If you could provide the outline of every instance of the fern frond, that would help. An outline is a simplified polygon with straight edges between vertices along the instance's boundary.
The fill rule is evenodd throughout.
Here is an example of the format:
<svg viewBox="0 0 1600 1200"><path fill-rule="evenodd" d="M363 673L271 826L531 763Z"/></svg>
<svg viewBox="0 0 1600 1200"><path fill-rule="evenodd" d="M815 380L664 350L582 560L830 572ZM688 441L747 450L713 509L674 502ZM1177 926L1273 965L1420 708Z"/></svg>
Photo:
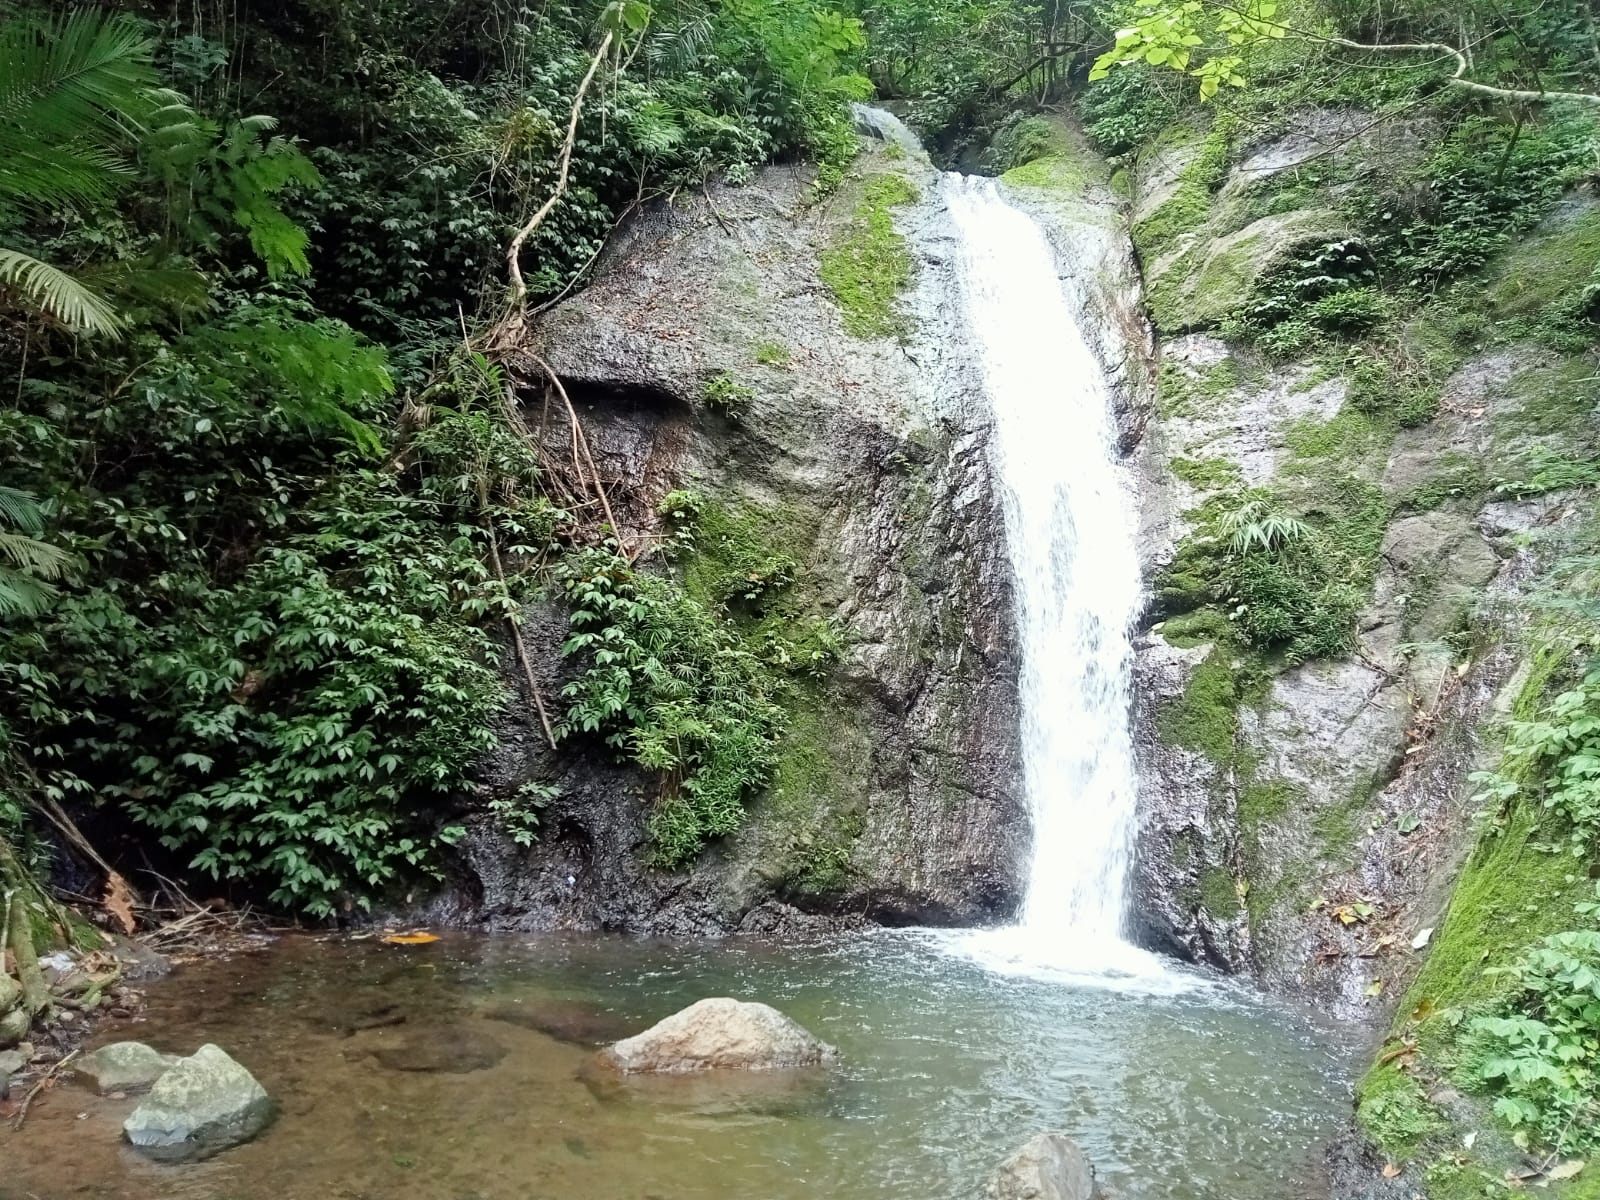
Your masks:
<svg viewBox="0 0 1600 1200"><path fill-rule="evenodd" d="M28 305L75 332L102 335L117 335L125 323L110 303L91 288L65 271L16 250L0 248L0 289L12 290Z"/></svg>

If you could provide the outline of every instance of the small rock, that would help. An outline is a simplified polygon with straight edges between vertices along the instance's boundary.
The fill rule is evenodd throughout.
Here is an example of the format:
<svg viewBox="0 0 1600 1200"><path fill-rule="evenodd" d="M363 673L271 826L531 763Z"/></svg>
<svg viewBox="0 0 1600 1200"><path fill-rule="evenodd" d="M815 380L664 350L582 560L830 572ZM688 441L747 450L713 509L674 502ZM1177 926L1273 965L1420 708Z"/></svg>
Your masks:
<svg viewBox="0 0 1600 1200"><path fill-rule="evenodd" d="M132 1145L147 1157L164 1162L193 1161L210 1157L256 1136L271 1121L272 1105L267 1093L248 1071L215 1045L207 1044L190 1057L179 1060L156 1081L148 1096L123 1123L124 1134Z"/></svg>
<svg viewBox="0 0 1600 1200"><path fill-rule="evenodd" d="M110 1044L100 1048L82 1060L77 1067L78 1072L92 1080L98 1092L103 1096L115 1092L140 1093L149 1089L159 1078L180 1061L178 1056L163 1054L142 1043L129 1041Z"/></svg>
<svg viewBox="0 0 1600 1200"><path fill-rule="evenodd" d="M506 1054L505 1048L493 1038L469 1029L447 1026L442 1030L418 1031L396 1046L383 1048L375 1052L378 1061L389 1069L414 1072L467 1073L487 1069L498 1063Z"/></svg>
<svg viewBox="0 0 1600 1200"><path fill-rule="evenodd" d="M1097 1187L1092 1167L1075 1142L1064 1134L1046 1133L1035 1136L998 1168L986 1189L985 1200L1102 1200L1103 1194Z"/></svg>
<svg viewBox="0 0 1600 1200"><path fill-rule="evenodd" d="M729 998L707 998L667 1018L642 1033L614 1044L599 1055L603 1064L622 1073L680 1073L713 1070L789 1070L819 1066L837 1056L836 1049L818 1039L777 1010L764 1004L743 1002Z"/></svg>
<svg viewBox="0 0 1600 1200"><path fill-rule="evenodd" d="M18 1050L11 1050L0 1053L0 1071L14 1075L21 1072L27 1064L29 1056Z"/></svg>

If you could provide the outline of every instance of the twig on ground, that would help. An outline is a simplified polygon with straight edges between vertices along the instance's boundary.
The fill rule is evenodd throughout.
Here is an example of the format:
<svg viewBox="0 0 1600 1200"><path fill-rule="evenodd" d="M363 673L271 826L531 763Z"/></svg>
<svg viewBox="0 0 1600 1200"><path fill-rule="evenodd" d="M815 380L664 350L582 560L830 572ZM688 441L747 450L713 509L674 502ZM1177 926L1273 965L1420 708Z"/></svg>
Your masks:
<svg viewBox="0 0 1600 1200"><path fill-rule="evenodd" d="M81 1053L81 1049L72 1051L57 1062L38 1080L26 1095L12 1123L13 1131L20 1130L35 1099L60 1071Z"/></svg>

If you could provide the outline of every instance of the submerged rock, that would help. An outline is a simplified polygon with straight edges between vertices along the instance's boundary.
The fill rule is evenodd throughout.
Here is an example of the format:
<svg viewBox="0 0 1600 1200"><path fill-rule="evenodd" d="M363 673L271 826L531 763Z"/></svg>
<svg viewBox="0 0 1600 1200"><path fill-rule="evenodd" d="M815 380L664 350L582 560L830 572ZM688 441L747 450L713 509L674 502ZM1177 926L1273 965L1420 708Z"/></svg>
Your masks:
<svg viewBox="0 0 1600 1200"><path fill-rule="evenodd" d="M707 998L663 1020L642 1033L614 1044L600 1055L603 1064L623 1074L648 1073L682 1073L715 1070L795 1070L822 1065L838 1055L835 1048L823 1042L777 1010L765 1004L738 1001L730 998Z"/></svg>
<svg viewBox="0 0 1600 1200"><path fill-rule="evenodd" d="M505 1057L506 1048L493 1038L473 1030L459 1027L417 1031L397 1046L383 1048L375 1052L379 1062L389 1069L403 1071L460 1074L484 1070L494 1066Z"/></svg>
<svg viewBox="0 0 1600 1200"><path fill-rule="evenodd" d="M78 1073L92 1080L97 1091L103 1095L115 1092L136 1093L147 1091L170 1069L180 1061L179 1056L163 1054L142 1043L129 1041L110 1044L95 1051L82 1060L77 1067Z"/></svg>
<svg viewBox="0 0 1600 1200"><path fill-rule="evenodd" d="M1071 1138L1059 1133L1043 1133L1031 1139L997 1169L984 1194L985 1200L1102 1200L1103 1194L1096 1184L1093 1169L1081 1150Z"/></svg>
<svg viewBox="0 0 1600 1200"><path fill-rule="evenodd" d="M628 1035L629 1023L619 1015L592 1004L569 1000L546 1001L534 999L526 1002L506 1001L493 1005L482 1013L487 1019L513 1025L540 1033L569 1044L596 1047L615 1041Z"/></svg>
<svg viewBox="0 0 1600 1200"><path fill-rule="evenodd" d="M215 1045L206 1044L190 1057L180 1059L155 1082L148 1096L123 1123L126 1139L145 1156L161 1162L195 1161L212 1156L257 1136L272 1118L272 1100L250 1072Z"/></svg>

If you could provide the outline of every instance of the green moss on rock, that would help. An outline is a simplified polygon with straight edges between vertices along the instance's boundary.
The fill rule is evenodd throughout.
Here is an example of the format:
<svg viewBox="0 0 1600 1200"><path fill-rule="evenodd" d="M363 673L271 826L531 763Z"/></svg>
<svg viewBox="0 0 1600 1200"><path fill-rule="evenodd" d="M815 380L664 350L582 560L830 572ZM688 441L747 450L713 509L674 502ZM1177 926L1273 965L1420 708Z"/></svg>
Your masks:
<svg viewBox="0 0 1600 1200"><path fill-rule="evenodd" d="M904 321L896 309L896 299L911 283L914 265L905 238L895 229L891 212L895 207L916 202L920 195L914 183L895 173L873 175L867 180L853 221L821 258L820 276L841 309L845 328L851 335L866 339L890 337L904 332Z"/></svg>
<svg viewBox="0 0 1600 1200"><path fill-rule="evenodd" d="M1201 490L1222 490L1240 486L1243 481L1239 466L1230 460L1218 457L1180 458L1171 460L1170 469L1178 478Z"/></svg>
<svg viewBox="0 0 1600 1200"><path fill-rule="evenodd" d="M1238 729L1238 696L1234 670L1227 660L1227 652L1219 645L1195 668L1181 697L1165 706L1158 719L1158 728L1164 742L1195 751L1215 763L1226 764L1233 760Z"/></svg>
<svg viewBox="0 0 1600 1200"><path fill-rule="evenodd" d="M1179 254L1168 254L1154 260L1148 271L1148 303L1158 328L1167 333L1215 326L1241 309L1251 297L1257 281L1301 245L1335 240L1349 233L1342 217L1330 210L1312 210L1264 217L1235 232L1194 246Z"/></svg>
<svg viewBox="0 0 1600 1200"><path fill-rule="evenodd" d="M1482 297L1491 312L1499 318L1536 319L1552 309L1569 304L1578 293L1593 280L1594 272L1600 268L1600 206L1589 206L1565 220L1553 221L1522 242L1502 259Z"/></svg>
<svg viewBox="0 0 1600 1200"><path fill-rule="evenodd" d="M870 749L865 733L840 716L844 709L824 686L797 688L787 707L788 725L780 746L769 792L759 816L770 846L762 855L766 869L787 892L819 899L843 889L849 882L854 848L865 829Z"/></svg>
<svg viewBox="0 0 1600 1200"><path fill-rule="evenodd" d="M1232 921L1243 911L1238 885L1231 872L1221 867L1211 866L1202 871L1200 879L1201 898L1203 906L1211 916L1222 922Z"/></svg>
<svg viewBox="0 0 1600 1200"><path fill-rule="evenodd" d="M1145 151L1146 155L1169 154L1198 143L1198 153L1179 175L1176 188L1162 204L1135 224L1132 233L1135 244L1145 262L1152 262L1183 236L1204 226L1210 218L1216 190L1225 178L1228 164L1229 142L1225 132L1216 127L1203 135L1181 123L1170 128Z"/></svg>

